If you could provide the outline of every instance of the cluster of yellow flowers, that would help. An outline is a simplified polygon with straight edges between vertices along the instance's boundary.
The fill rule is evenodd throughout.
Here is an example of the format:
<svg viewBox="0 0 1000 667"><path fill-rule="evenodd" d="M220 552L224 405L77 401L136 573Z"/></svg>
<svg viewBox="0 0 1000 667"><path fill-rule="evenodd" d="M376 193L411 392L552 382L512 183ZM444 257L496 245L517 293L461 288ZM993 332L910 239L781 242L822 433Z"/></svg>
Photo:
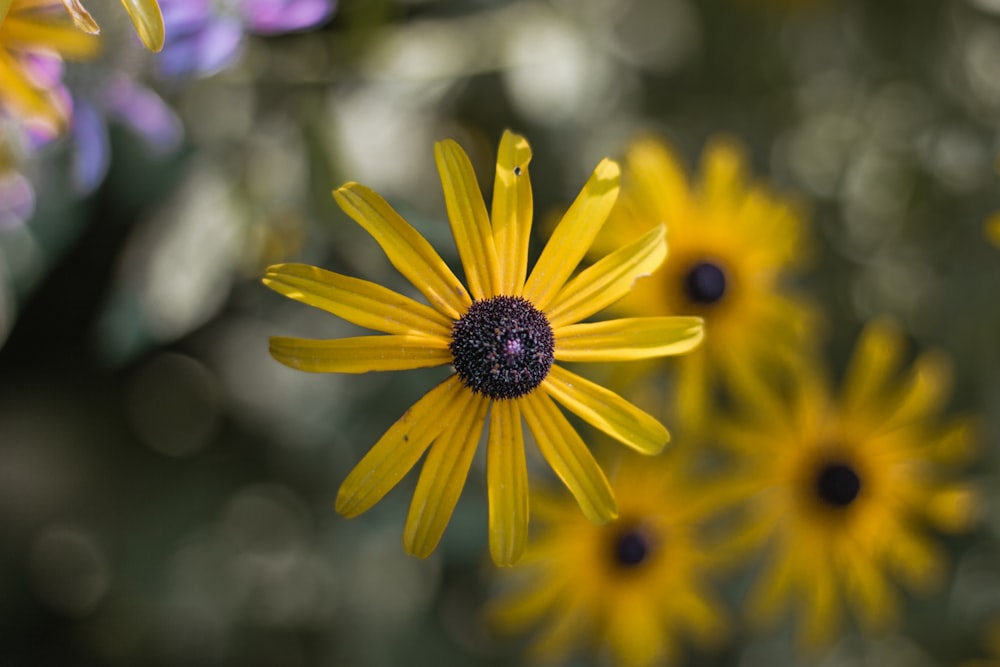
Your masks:
<svg viewBox="0 0 1000 667"><path fill-rule="evenodd" d="M800 645L810 651L830 644L849 613L865 631L886 631L902 619L900 590L928 591L945 580L948 563L934 533L958 533L971 527L979 508L975 491L961 473L976 454L972 419L942 415L951 384L949 361L940 351L921 351L907 363L905 333L888 318L864 324L842 378L830 378L822 357L824 318L818 306L788 284L807 268L809 236L800 205L752 180L739 142L719 138L708 145L694 177L660 139L645 135L627 148L623 161L601 160L528 269L535 212L529 170L532 154L526 138L507 131L500 141L489 210L467 154L451 139L435 145L435 158L465 280L460 280L434 248L375 191L349 182L332 193L340 208L374 238L392 265L426 299L422 302L373 282L302 264L271 265L263 279L268 288L380 334L324 341L274 336L269 351L280 363L307 372L359 373L450 366L453 371L394 422L346 478L337 494L336 510L348 518L365 513L423 461L403 532L404 549L425 558L440 544L485 431L489 544L500 589L489 616L501 632L535 631L535 654L552 660L584 645L628 666L677 660L685 640L710 648L724 641L739 618L764 629L792 609ZM46 80L35 55L82 60L99 55L99 26L79 0L0 0L0 104L58 133L71 119L67 98ZM121 0L143 44L154 52L164 44L164 21L156 0ZM722 577L741 570L752 580L737 613L712 589ZM525 452L530 441L571 495L528 482L537 472ZM596 383L568 365L629 362ZM608 438L626 446L600 457L591 444ZM1000 216L986 225L987 237L1000 240ZM660 418L677 425L678 442L664 450L671 437ZM642 396L651 407L640 408L622 395ZM566 412L594 431L579 433Z"/></svg>
<svg viewBox="0 0 1000 667"><path fill-rule="evenodd" d="M370 509L425 456L403 534L406 552L423 557L435 550L455 507L485 427L490 553L503 570L492 618L501 630L537 629L535 651L545 658L560 657L582 643L630 666L672 660L685 636L707 646L725 638L734 616L711 590L719 574L761 562L742 608L747 621L764 626L793 604L803 647L820 648L835 636L846 608L864 629L884 630L900 619L899 597L890 580L919 592L942 582L946 560L928 529L957 533L975 520L975 492L959 475L976 448L970 419L945 420L939 413L949 393L949 363L938 351L923 352L906 368L904 333L886 318L864 326L838 392L820 360L821 316L817 308L785 285L807 257L807 235L800 208L750 180L745 157L734 140L714 141L705 150L699 175L692 180L665 144L646 136L629 147L623 164L602 160L527 271L533 211L527 140L507 131L499 144L491 211L487 210L467 154L450 139L436 144L435 155L451 225L466 279L463 284L425 239L377 194L353 182L333 192L339 206L376 239L391 263L427 299L427 305L370 282L295 263L270 267L264 284L287 296L387 335L328 340L273 337L270 353L283 364L306 371L352 373L450 365L454 371L399 418L348 476L337 495L337 510L349 518ZM657 418L612 391L565 368L572 362L630 362L631 371L607 376L616 390L656 396L657 411L678 423L679 442L660 454L669 437ZM542 486L530 492L522 419L543 458L571 493L572 500ZM560 406L600 433L629 447L599 463ZM619 318L589 321L606 308ZM667 366L658 358L681 354Z"/></svg>

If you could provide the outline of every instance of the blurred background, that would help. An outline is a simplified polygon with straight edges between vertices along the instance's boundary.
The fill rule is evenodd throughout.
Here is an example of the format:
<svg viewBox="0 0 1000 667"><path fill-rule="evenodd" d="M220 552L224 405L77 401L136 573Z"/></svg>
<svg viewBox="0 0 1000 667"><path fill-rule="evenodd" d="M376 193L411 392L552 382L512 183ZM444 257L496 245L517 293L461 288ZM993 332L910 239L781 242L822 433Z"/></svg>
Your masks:
<svg viewBox="0 0 1000 667"><path fill-rule="evenodd" d="M904 622L894 634L867 639L846 627L843 639L818 656L797 656L787 628L768 636L738 631L713 653L686 652L689 665L953 665L990 655L988 627L1000 614L998 446L1000 430L1000 250L988 241L986 222L1000 206L1000 3L995 0L383 0L323 2L302 26L267 26L238 2L162 0L169 42L161 54L145 52L115 1L87 5L103 27L104 51L92 62L66 64L62 79L73 99L73 130L39 143L10 117L0 114L0 133L8 147L0 199L0 665L522 665L526 642L492 635L481 613L492 591L482 461L477 462L440 549L426 561L404 555L400 538L414 476L366 515L348 522L332 510L338 484L374 441L441 374L417 372L342 376L302 374L279 365L267 354L267 336L341 337L349 325L268 291L258 280L268 263L296 260L399 287L403 285L369 237L336 208L329 191L349 179L379 191L457 267L432 151L433 141L451 136L465 147L488 189L498 140L506 127L525 135L533 146L532 174L537 220L568 205L600 157L619 157L638 132L655 131L693 169L707 140L721 133L744 143L754 174L804 207L813 256L797 287L821 306L826 324L821 347L835 370L843 366L862 323L882 313L896 317L917 349L942 347L954 360L956 384L949 410L980 416L982 453L969 475L983 491L983 521L969 534L944 542L953 565L945 586L928 597L909 598ZM737 578L722 584L736 605L745 584ZM602 664L583 655L570 664Z"/></svg>

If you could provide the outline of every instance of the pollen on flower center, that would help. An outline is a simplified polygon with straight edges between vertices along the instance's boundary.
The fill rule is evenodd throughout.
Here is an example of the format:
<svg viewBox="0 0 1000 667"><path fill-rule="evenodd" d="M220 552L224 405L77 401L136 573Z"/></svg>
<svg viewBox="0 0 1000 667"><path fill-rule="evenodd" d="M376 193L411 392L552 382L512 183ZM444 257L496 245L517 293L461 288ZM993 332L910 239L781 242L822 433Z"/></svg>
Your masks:
<svg viewBox="0 0 1000 667"><path fill-rule="evenodd" d="M815 490L821 501L834 508L846 508L857 498L861 489L861 480L855 470L848 464L836 462L824 465L820 470L815 481L816 485Z"/></svg>
<svg viewBox="0 0 1000 667"><path fill-rule="evenodd" d="M547 376L554 359L554 337L551 326L545 316L526 299L510 296L498 296L474 302L454 325L450 347L456 372L466 386L495 400L516 398L526 395L535 389Z"/></svg>
<svg viewBox="0 0 1000 667"><path fill-rule="evenodd" d="M711 305L722 299L725 294L727 286L726 276L722 268L716 264L708 261L700 261L692 266L684 276L683 290L686 297L694 304L705 306Z"/></svg>

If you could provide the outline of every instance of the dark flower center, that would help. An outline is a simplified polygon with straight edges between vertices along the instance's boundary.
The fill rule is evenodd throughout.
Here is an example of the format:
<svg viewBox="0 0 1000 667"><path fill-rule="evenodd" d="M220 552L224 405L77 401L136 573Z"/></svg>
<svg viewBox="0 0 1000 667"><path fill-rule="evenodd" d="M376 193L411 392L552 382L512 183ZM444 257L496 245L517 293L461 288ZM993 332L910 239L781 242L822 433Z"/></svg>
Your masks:
<svg viewBox="0 0 1000 667"><path fill-rule="evenodd" d="M714 304L724 296L727 285L726 275L717 264L706 261L701 261L692 266L684 276L684 294L692 303L705 306Z"/></svg>
<svg viewBox="0 0 1000 667"><path fill-rule="evenodd" d="M846 508L857 498L861 489L861 481L855 470L850 466L844 463L835 462L824 465L816 477L816 493L823 502L834 508Z"/></svg>
<svg viewBox="0 0 1000 667"><path fill-rule="evenodd" d="M535 389L546 378L554 359L554 337L551 326L545 316L526 299L509 296L497 296L484 300L474 302L454 325L450 347L456 372L467 387L494 400L517 398L526 395Z"/></svg>
<svg viewBox="0 0 1000 667"><path fill-rule="evenodd" d="M655 547L648 532L634 524L625 526L615 534L611 547L611 558L614 565L619 569L631 569L639 566L651 557Z"/></svg>

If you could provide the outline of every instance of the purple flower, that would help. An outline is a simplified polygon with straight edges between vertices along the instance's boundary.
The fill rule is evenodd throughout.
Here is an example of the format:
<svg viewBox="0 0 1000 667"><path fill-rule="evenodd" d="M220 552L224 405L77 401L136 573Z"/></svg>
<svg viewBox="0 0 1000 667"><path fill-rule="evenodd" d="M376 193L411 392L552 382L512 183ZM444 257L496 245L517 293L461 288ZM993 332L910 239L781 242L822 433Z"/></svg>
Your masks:
<svg viewBox="0 0 1000 667"><path fill-rule="evenodd" d="M180 120L169 106L155 93L119 73L77 99L73 122L73 136L75 143L73 166L73 182L79 192L88 193L94 190L105 178L110 163L110 146L107 127L108 120L119 122L138 135L154 154L166 154L178 148L183 136L183 128Z"/></svg>
<svg viewBox="0 0 1000 667"><path fill-rule="evenodd" d="M336 0L161 0L166 33L166 43L158 59L161 74L166 78L173 79L210 76L230 66L240 55L246 33L272 35L308 29L322 23L332 15Z"/></svg>
<svg viewBox="0 0 1000 667"><path fill-rule="evenodd" d="M210 0L165 0L162 5L166 34L165 45L158 58L161 75L169 79L209 76L226 68L235 60L239 52L244 29L238 17L220 15Z"/></svg>
<svg viewBox="0 0 1000 667"><path fill-rule="evenodd" d="M308 29L324 22L331 17L335 6L333 0L242 0L239 4L248 30L256 34L269 35L298 31Z"/></svg>

